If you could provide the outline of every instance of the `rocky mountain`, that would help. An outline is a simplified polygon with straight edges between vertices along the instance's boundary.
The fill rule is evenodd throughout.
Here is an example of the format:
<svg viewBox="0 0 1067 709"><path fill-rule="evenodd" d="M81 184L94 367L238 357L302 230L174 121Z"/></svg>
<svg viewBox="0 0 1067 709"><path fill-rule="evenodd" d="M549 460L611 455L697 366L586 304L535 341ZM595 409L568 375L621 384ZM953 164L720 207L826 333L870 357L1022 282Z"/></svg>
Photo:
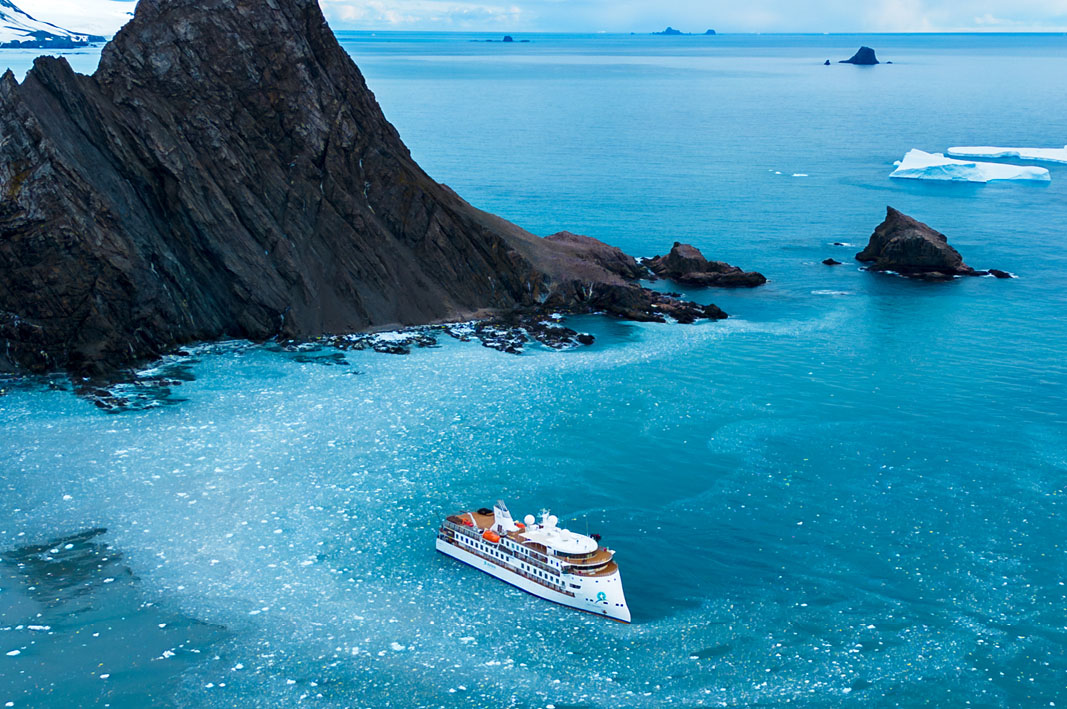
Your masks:
<svg viewBox="0 0 1067 709"><path fill-rule="evenodd" d="M104 41L104 37L65 29L49 22L40 20L21 9L10 0L0 0L0 48L39 48L62 49L80 47L94 41Z"/></svg>
<svg viewBox="0 0 1067 709"><path fill-rule="evenodd" d="M489 313L536 317L547 311L606 311L636 319L725 317L717 308L678 301L638 286L632 260L600 242L572 235L543 239L470 205L422 171L385 117L358 69L330 32L316 0L140 0L135 16L105 48L94 76L77 75L62 58L40 57L21 85L9 71L0 80L0 370L37 371L61 368L82 375L101 374L152 357L183 343L221 338L298 338L468 318Z"/></svg>

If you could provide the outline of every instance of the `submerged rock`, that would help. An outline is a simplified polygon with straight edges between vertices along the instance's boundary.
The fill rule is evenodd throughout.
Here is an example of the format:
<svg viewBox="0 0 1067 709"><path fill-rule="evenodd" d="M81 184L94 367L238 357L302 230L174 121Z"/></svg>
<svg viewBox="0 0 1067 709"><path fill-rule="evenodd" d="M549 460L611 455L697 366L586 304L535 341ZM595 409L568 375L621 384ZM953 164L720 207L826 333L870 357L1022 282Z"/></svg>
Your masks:
<svg viewBox="0 0 1067 709"><path fill-rule="evenodd" d="M690 245L675 242L670 252L666 255L644 260L644 264L656 275L685 285L719 287L754 287L766 283L766 278L758 272L746 272L739 268L720 261L708 261L698 249Z"/></svg>
<svg viewBox="0 0 1067 709"><path fill-rule="evenodd" d="M862 45L857 52L850 58L846 60L842 60L838 63L846 63L858 65L877 65L879 62L873 49Z"/></svg>
<svg viewBox="0 0 1067 709"><path fill-rule="evenodd" d="M957 250L948 244L945 235L891 207L887 207L886 220L876 228L865 249L856 254L856 259L870 264L866 269L873 271L891 271L910 277L939 279L962 275L988 275L990 271L977 271L966 264Z"/></svg>
<svg viewBox="0 0 1067 709"><path fill-rule="evenodd" d="M833 258L827 258L822 261L822 264L830 266L839 265L843 263Z"/></svg>
<svg viewBox="0 0 1067 709"><path fill-rule="evenodd" d="M140 0L134 17L104 49L95 75L77 75L63 58L39 57L21 85L9 70L0 81L0 320L0 371L45 371L61 368L80 375L106 374L191 342L223 338L286 339L446 321L517 311L607 312L636 319L662 319L668 309L697 316L705 307L667 299L639 286L620 256L595 239L544 239L473 207L422 172L381 110L358 69L329 30L316 0Z"/></svg>

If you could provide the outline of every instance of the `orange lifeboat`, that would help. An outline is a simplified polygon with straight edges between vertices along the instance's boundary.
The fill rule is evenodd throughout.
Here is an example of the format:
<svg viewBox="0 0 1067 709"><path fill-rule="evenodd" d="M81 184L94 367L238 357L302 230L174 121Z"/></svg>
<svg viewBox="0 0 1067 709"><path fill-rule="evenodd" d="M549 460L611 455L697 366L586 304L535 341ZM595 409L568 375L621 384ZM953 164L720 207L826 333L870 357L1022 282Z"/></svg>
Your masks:
<svg viewBox="0 0 1067 709"><path fill-rule="evenodd" d="M522 530L525 530L525 524L520 522L514 522L515 526Z"/></svg>
<svg viewBox="0 0 1067 709"><path fill-rule="evenodd" d="M495 544L500 542L500 536L496 533L490 530L486 530L482 535L483 539L490 542Z"/></svg>

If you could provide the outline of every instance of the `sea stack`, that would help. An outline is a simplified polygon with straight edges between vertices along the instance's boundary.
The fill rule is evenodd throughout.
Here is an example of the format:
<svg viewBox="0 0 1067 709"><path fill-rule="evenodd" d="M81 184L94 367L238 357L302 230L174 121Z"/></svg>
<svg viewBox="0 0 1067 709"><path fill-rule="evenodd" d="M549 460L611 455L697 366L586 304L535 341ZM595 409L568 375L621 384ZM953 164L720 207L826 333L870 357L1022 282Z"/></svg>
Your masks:
<svg viewBox="0 0 1067 709"><path fill-rule="evenodd" d="M989 271L977 271L966 264L958 251L948 244L945 235L891 207L887 207L886 220L875 229L866 248L855 255L857 260L870 264L866 269L872 271L892 271L904 276L928 279L947 279L956 276L989 275Z"/></svg>
<svg viewBox="0 0 1067 709"><path fill-rule="evenodd" d="M879 62L873 49L862 45L857 52L850 58L846 60L842 60L838 63L846 63L858 65L877 65Z"/></svg>
<svg viewBox="0 0 1067 709"><path fill-rule="evenodd" d="M699 250L691 245L675 242L670 252L666 255L644 260L644 264L656 275L684 285L703 287L752 287L763 285L767 279L759 272L746 272L739 268L720 261L708 261Z"/></svg>
<svg viewBox="0 0 1067 709"><path fill-rule="evenodd" d="M653 293L610 264L596 239L543 239L474 207L423 172L384 115L356 66L331 32L316 0L139 0L135 16L104 49L95 75L78 75L63 58L39 57L21 85L10 70L0 80L0 318L0 372L66 370L80 376L104 375L191 342L224 338L291 339L515 313L534 318L553 308L563 312L606 312L634 319L725 317L721 310Z"/></svg>

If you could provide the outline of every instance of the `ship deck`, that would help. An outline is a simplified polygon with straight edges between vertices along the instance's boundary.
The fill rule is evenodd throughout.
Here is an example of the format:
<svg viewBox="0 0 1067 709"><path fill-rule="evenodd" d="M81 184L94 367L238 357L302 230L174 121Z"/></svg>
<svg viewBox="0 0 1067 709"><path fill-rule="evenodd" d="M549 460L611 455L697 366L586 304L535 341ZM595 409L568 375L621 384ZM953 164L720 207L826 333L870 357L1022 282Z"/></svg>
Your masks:
<svg viewBox="0 0 1067 709"><path fill-rule="evenodd" d="M566 573L584 577L602 577L612 575L618 571L618 566L616 562L610 560L606 565L592 570L584 571L573 568L569 569Z"/></svg>
<svg viewBox="0 0 1067 709"><path fill-rule="evenodd" d="M599 547L591 557L583 559L568 560L559 556L560 561L569 569L565 572L588 577L601 577L610 575L618 571L618 566L613 560L614 553L603 547ZM482 531L490 529L493 525L495 520L492 514L486 515L473 511L469 511L451 516L447 519L456 524L462 524L464 519L472 520L475 529ZM529 541L519 532L510 532L506 536L513 541L522 544L539 552L547 554L548 550L541 544ZM582 567L598 567L586 570Z"/></svg>

